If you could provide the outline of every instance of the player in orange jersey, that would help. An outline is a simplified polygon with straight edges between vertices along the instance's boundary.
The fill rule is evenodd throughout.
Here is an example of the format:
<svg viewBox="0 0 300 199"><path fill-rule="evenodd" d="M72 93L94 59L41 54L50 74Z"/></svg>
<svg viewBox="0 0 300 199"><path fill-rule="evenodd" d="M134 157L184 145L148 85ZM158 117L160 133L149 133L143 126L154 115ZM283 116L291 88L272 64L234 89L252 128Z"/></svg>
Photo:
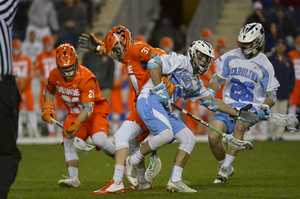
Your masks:
<svg viewBox="0 0 300 199"><path fill-rule="evenodd" d="M155 49L143 41L139 41L135 42L132 40L130 31L123 26L119 25L108 32L104 42L97 40L93 34L88 35L82 34L79 39L80 47L85 48L97 53L102 54L104 53L118 61L125 64L135 95L134 101L136 102L138 96L141 91L140 89L150 80L150 75L147 69L147 62L150 60L151 56L156 56L160 53L165 53L160 50ZM128 115L128 116L114 136L116 149L115 156L115 170L113 178L108 185L94 192L94 194L103 194L124 192L125 189L122 181L125 170L125 160L129 155L129 142L133 142L139 135L149 134L148 129L138 115L136 108ZM135 188L141 190L152 189L152 185L146 182L144 175L145 175L145 168L139 165L138 175L139 173L139 181ZM130 151L132 155L134 151Z"/></svg>
<svg viewBox="0 0 300 199"><path fill-rule="evenodd" d="M295 38L295 50L291 51L288 53L290 57L290 58L294 65L295 77L295 82L294 89L290 95L289 106L289 111L288 109L289 114L293 114L296 115L296 109L300 104L300 35Z"/></svg>
<svg viewBox="0 0 300 199"><path fill-rule="evenodd" d="M24 104L26 104L27 111L29 123L31 124L32 128L32 130L28 128L29 132L29 137L38 136L37 120L36 115L34 108L34 99L31 87L31 81L34 75L32 63L29 57L26 56L22 54L21 49L21 44L22 44L21 40L17 39L13 39L12 43L13 49L13 74L16 74L18 78L17 85L19 89L21 98L21 102L19 106L20 113L19 114L19 127L18 131L20 137L23 137L23 128L21 116L21 112L24 108Z"/></svg>
<svg viewBox="0 0 300 199"><path fill-rule="evenodd" d="M54 40L52 36L51 35L43 37L43 41L44 47L44 51L37 56L36 63L36 67L35 69L37 73L39 79L41 83L40 95L39 100L41 110L44 103L44 101L43 92L49 76L50 71L56 67L55 56ZM57 111L58 121L62 122L63 119L65 114L64 106L62 101L59 95L57 95L56 94L54 103L55 105L55 110ZM48 132L49 132L49 136L55 136L55 125L53 124L47 124Z"/></svg>
<svg viewBox="0 0 300 199"><path fill-rule="evenodd" d="M110 106L107 100L103 98L95 75L85 67L78 64L78 59L74 47L70 44L62 44L57 47L55 56L56 58L57 67L52 70L49 75L44 92L44 98L45 102L42 109L42 114L41 119L49 123L52 123L50 117L56 118L56 114L53 108L52 102L56 93L61 96L67 110L68 116L63 124L66 130L63 129L65 158L70 178L59 180L58 184L62 187L81 187L81 183L78 179L78 168L79 160L76 152L73 146L74 136L81 138L82 140L86 140L90 136L94 144L101 149L109 156L114 157L115 148L111 141L108 139L109 133L108 129L109 127L107 116L111 111Z"/></svg>

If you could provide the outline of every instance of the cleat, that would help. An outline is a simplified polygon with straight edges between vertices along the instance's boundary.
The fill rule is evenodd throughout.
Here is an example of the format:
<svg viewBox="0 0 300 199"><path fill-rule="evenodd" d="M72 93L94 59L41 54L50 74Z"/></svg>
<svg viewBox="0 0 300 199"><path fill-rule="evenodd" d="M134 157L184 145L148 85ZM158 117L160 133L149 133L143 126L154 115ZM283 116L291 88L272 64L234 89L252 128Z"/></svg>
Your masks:
<svg viewBox="0 0 300 199"><path fill-rule="evenodd" d="M174 181L169 180L167 185L166 188L167 186L167 191L170 192L179 192L192 193L197 192L196 190L192 189L189 187L181 180L177 182L172 182Z"/></svg>
<svg viewBox="0 0 300 199"><path fill-rule="evenodd" d="M62 176L66 178L64 179L62 179L58 181L58 185L61 187L65 187L69 188L76 187L82 187L82 186L78 178L71 176L73 177L70 177Z"/></svg>
<svg viewBox="0 0 300 199"><path fill-rule="evenodd" d="M234 176L235 171L233 167L231 165L230 167L226 168L228 167L222 167L220 168L218 173L217 176L217 177L213 183L215 184L224 183L227 181L228 177L232 176L233 174Z"/></svg>
<svg viewBox="0 0 300 199"><path fill-rule="evenodd" d="M117 194L121 193L124 193L124 186L122 181L120 184L118 184L114 183L114 182L113 178L111 181L107 180L108 184L102 188L93 192L93 194L104 194L119 193Z"/></svg>
<svg viewBox="0 0 300 199"><path fill-rule="evenodd" d="M128 156L126 159L126 165L125 174L129 183L135 187L138 186L138 164L131 164L130 161L129 162L131 156Z"/></svg>
<svg viewBox="0 0 300 199"><path fill-rule="evenodd" d="M134 187L134 186L127 187L126 190L148 190L153 189L152 184L146 183L141 184L143 183L139 183L138 186Z"/></svg>

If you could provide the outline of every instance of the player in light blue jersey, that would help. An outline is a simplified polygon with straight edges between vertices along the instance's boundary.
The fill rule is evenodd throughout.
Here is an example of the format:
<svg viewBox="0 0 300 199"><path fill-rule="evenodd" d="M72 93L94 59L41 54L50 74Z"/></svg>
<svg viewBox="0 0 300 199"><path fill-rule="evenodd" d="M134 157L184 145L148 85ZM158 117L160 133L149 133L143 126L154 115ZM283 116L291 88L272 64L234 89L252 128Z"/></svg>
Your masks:
<svg viewBox="0 0 300 199"><path fill-rule="evenodd" d="M192 43L188 50L188 56L184 56L173 52L151 59L146 66L150 73L151 78L142 89L137 101L137 110L140 117L153 135L143 146L140 150L126 159L127 180L131 181L137 181L137 176L132 172L144 156L171 142L174 138L180 142L179 148L176 154L175 161L171 177L167 185L167 190L173 192L197 192L185 185L181 178L184 167L195 145L195 138L193 134L180 119L171 113L170 102L174 102L180 98L189 99L192 101L198 100L208 109L214 111L220 111L236 117L241 117L250 122L254 122L258 120L257 116L252 114L245 109L237 109L228 105L221 100L216 99L209 94L200 78L199 74L204 74L210 66L214 57L214 52L212 46L208 43L200 40ZM167 77L166 83L162 80L162 75ZM166 84L171 88L168 93Z"/></svg>
<svg viewBox="0 0 300 199"><path fill-rule="evenodd" d="M260 23L253 23L249 24L246 24L240 31L238 38L240 44L240 48L234 49L224 54L219 58L215 62L218 67L210 82L208 90L213 96L225 81L223 92L223 101L231 106L241 107L249 103L253 104L252 110L258 112L259 120L266 120L266 116L270 113L270 108L276 103L276 91L279 86L279 83L275 76L274 68L265 55L261 52L263 47L264 39L264 29ZM238 152L228 147L227 148L227 154L222 141L222 137L218 134L210 130L209 133L209 142L212 153L218 161L221 167L214 183L224 183L228 178L234 174L234 170L231 165ZM216 112L214 117L212 120L211 125L224 132L233 133L233 135L236 139L243 140L244 134L247 129L255 123L248 123L242 120L230 121L227 114Z"/></svg>

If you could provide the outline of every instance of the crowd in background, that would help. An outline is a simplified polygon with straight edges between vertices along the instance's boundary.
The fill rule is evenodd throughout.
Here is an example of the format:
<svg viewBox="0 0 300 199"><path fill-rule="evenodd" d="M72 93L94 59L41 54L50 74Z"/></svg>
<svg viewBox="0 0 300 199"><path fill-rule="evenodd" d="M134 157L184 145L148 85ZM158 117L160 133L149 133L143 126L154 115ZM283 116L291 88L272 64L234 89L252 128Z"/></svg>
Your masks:
<svg viewBox="0 0 300 199"><path fill-rule="evenodd" d="M50 71L56 66L55 59L55 47L61 43L70 43L77 49L77 41L80 34L92 28L92 22L95 16L105 2L100 0L61 0L57 1L47 0L38 0L32 1L22 0L15 18L13 33L13 69L19 80L18 84L22 99L20 107L19 137L24 137L23 126L27 127L28 137L51 136L56 136L58 131L54 126L49 124L46 128L37 128L44 125L39 118L43 102L42 93ZM245 23L258 22L263 25L265 32L265 45L264 52L274 67L276 76L281 85L277 93L277 103L270 111L285 114L289 113L297 115L297 108L300 104L300 92L299 88L300 80L300 2L293 0L279 1L262 0L253 2L253 13L247 17ZM129 86L127 73L124 66L105 55L100 56L87 51L83 56L81 63L92 71L98 80L103 96L108 99L112 107L112 113L110 117L111 135L116 131L124 118L134 108L133 97L133 89ZM186 27L183 23L177 29L172 24L172 19L163 15L148 42L143 35L137 35L133 39L147 42L154 47L160 47L168 53L174 51L185 54L185 35ZM210 43L214 46L216 59L229 50L225 38L214 38L213 31L205 27L199 34L199 38ZM208 122L213 118L213 113L199 105L199 102L188 101L176 101L177 105ZM266 133L269 140L276 139L281 140L286 129L280 128L273 129L269 126L262 122L252 128L249 133ZM180 115L179 111L173 110L175 114L179 115L194 134L207 134L208 129L187 116ZM66 114L60 98L56 97L56 109L59 121L63 122ZM209 70L201 77L206 87L215 71L216 66L212 65ZM31 84L35 80L34 84L39 84L39 99L34 97L33 88L37 86ZM106 33L99 32L95 34L98 39L103 41ZM217 93L216 98L222 98L222 88ZM28 113L24 121L24 113Z"/></svg>

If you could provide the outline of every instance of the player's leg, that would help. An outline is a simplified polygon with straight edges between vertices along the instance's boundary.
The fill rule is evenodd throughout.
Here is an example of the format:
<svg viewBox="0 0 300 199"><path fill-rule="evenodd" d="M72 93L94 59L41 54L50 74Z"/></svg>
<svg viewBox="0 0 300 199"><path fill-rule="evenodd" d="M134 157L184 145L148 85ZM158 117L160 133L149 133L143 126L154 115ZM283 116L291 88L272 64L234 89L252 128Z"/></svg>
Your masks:
<svg viewBox="0 0 300 199"><path fill-rule="evenodd" d="M69 177L64 176L65 178L58 181L59 186L62 187L80 187L82 186L78 178L78 173L79 159L76 151L73 146L74 138L70 139L66 139L64 136L64 142L63 142L65 158L66 164L68 169ZM85 140L88 135L84 126L83 126L77 134L81 133L85 135L84 137L79 137L84 140ZM68 128L71 124L74 118L69 118L69 117L65 120L64 125L64 127Z"/></svg>
<svg viewBox="0 0 300 199"><path fill-rule="evenodd" d="M182 173L184 168L186 164L195 145L196 141L194 134L187 128L185 127L177 133L175 134L175 138L178 142L179 140L180 145L175 156L175 159L172 172L171 177L168 182L167 186L167 190L170 192L197 192L196 190L192 189L185 184L182 179ZM174 131L176 132L176 127L174 127Z"/></svg>
<svg viewBox="0 0 300 199"><path fill-rule="evenodd" d="M129 142L136 137L141 134L144 130L142 127L133 121L125 120L125 121L121 126L114 136L115 138L115 168L113 177L111 181L104 187L100 189L93 192L95 194L100 194L119 193L123 193L124 191L123 178L125 171L125 159L128 157L129 153Z"/></svg>
<svg viewBox="0 0 300 199"><path fill-rule="evenodd" d="M38 129L37 120L36 114L34 110L34 99L33 94L31 90L31 88L29 88L25 90L26 101L28 117L29 123L31 124L33 132L29 130L29 132L33 134L31 136L39 137Z"/></svg>

